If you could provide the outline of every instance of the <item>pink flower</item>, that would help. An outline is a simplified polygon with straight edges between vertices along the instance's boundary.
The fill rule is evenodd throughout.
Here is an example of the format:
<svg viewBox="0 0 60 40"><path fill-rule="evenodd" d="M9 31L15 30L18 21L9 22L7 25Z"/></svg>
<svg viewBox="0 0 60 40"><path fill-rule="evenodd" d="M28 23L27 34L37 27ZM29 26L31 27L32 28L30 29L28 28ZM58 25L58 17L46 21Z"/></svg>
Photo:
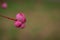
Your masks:
<svg viewBox="0 0 60 40"><path fill-rule="evenodd" d="M22 13L18 13L16 16L16 20L18 21L15 21L14 25L19 28L20 26L20 28L24 28L25 26L26 18L24 14Z"/></svg>
<svg viewBox="0 0 60 40"><path fill-rule="evenodd" d="M5 2L3 3L2 3L1 7L5 9L7 8L7 3Z"/></svg>
<svg viewBox="0 0 60 40"><path fill-rule="evenodd" d="M24 14L23 13L19 13L16 15L16 19L24 23L25 21L26 23L26 18Z"/></svg>
<svg viewBox="0 0 60 40"><path fill-rule="evenodd" d="M16 20L14 24L17 28L21 27L22 23L23 22L17 21Z"/></svg>
<svg viewBox="0 0 60 40"><path fill-rule="evenodd" d="M19 21L15 21L14 25L18 28L22 28L22 30L25 26L25 24Z"/></svg>

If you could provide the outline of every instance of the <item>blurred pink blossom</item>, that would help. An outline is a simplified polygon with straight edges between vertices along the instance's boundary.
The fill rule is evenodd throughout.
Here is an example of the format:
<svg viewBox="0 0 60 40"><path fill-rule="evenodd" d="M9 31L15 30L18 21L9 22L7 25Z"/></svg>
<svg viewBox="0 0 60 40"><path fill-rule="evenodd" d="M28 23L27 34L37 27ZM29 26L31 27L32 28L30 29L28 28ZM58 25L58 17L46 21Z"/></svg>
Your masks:
<svg viewBox="0 0 60 40"><path fill-rule="evenodd" d="M19 21L15 21L14 25L18 28L23 28L21 29L25 28L25 24Z"/></svg>
<svg viewBox="0 0 60 40"><path fill-rule="evenodd" d="M14 25L19 28L20 26L20 28L24 28L25 26L26 18L24 14L22 13L18 13L16 16L17 21L15 21Z"/></svg>
<svg viewBox="0 0 60 40"><path fill-rule="evenodd" d="M3 2L1 6L2 8L6 9L7 7L7 3L5 2Z"/></svg>
<svg viewBox="0 0 60 40"><path fill-rule="evenodd" d="M22 23L19 21L15 21L14 25L18 28L21 27Z"/></svg>
<svg viewBox="0 0 60 40"><path fill-rule="evenodd" d="M19 13L16 15L16 19L24 23L25 21L26 23L26 18L24 14L23 13Z"/></svg>

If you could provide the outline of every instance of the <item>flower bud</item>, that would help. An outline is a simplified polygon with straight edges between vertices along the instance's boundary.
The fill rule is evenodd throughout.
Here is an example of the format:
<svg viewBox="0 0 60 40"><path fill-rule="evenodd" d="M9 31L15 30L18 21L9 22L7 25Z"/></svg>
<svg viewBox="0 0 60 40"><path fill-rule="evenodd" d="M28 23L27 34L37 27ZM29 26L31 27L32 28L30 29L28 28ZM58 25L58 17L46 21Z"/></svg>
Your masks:
<svg viewBox="0 0 60 40"><path fill-rule="evenodd" d="M24 14L23 13L19 13L16 15L16 19L24 23L25 21L26 23L26 19Z"/></svg>

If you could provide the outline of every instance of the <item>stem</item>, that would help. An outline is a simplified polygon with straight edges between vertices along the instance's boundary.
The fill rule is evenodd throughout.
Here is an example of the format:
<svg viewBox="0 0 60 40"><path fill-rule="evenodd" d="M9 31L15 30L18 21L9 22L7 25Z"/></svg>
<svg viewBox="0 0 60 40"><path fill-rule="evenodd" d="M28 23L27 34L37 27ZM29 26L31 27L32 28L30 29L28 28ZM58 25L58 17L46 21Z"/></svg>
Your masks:
<svg viewBox="0 0 60 40"><path fill-rule="evenodd" d="M17 21L17 19L10 18L6 16L0 15L2 17L15 21Z"/></svg>

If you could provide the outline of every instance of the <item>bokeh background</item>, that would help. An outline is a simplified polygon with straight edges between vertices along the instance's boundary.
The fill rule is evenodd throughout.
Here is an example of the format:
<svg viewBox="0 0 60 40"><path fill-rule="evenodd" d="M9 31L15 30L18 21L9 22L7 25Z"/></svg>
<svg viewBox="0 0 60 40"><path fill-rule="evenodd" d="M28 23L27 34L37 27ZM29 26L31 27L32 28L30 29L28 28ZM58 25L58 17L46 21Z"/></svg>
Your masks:
<svg viewBox="0 0 60 40"><path fill-rule="evenodd" d="M8 4L8 5L7 9L5 9L1 8L1 3L0 6L0 14L4 15L5 16L12 17L10 18L15 18L16 14L20 12L23 12L26 16L27 22L26 23L26 27L24 29L16 28L14 25L14 21L6 19L7 18L0 17L0 40L60 40L60 1L58 0L2 0Z"/></svg>

